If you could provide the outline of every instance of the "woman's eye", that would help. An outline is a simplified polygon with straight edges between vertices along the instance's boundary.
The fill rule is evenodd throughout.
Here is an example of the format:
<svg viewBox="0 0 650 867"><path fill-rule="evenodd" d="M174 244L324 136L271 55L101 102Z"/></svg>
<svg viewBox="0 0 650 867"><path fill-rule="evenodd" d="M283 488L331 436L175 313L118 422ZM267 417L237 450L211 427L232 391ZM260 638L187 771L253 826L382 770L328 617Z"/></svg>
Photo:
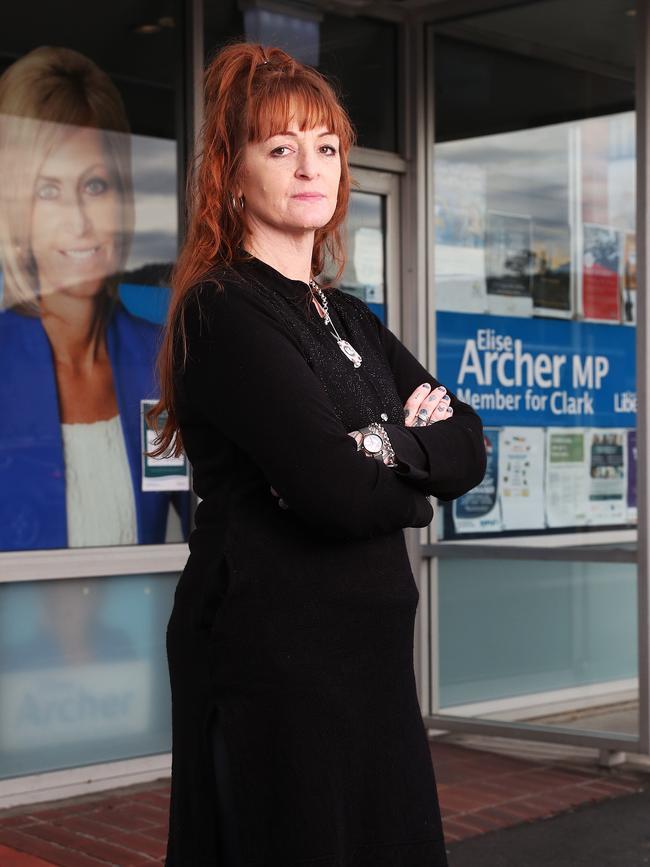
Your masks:
<svg viewBox="0 0 650 867"><path fill-rule="evenodd" d="M287 146L278 146L272 150L271 154L275 156L284 156L285 154L289 149Z"/></svg>
<svg viewBox="0 0 650 867"><path fill-rule="evenodd" d="M323 145L320 150L330 155L335 155L337 152L336 147L328 144L329 145Z"/></svg>
<svg viewBox="0 0 650 867"><path fill-rule="evenodd" d="M37 187L36 194L38 198L45 200L51 200L56 198L59 193L59 189L57 185L52 183L44 183Z"/></svg>
<svg viewBox="0 0 650 867"><path fill-rule="evenodd" d="M100 195L108 189L108 183L105 179L98 177L92 178L85 182L84 188L87 193L93 196Z"/></svg>

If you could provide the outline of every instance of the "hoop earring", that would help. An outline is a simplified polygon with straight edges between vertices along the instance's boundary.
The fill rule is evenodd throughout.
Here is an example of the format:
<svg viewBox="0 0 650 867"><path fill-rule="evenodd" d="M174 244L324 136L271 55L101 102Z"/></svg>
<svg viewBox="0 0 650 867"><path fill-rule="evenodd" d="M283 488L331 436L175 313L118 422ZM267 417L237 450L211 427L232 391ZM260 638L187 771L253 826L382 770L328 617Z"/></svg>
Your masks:
<svg viewBox="0 0 650 867"><path fill-rule="evenodd" d="M245 209L244 208L244 199L242 195L238 199L233 195L231 195L231 202L234 209L237 210L238 205L241 210Z"/></svg>

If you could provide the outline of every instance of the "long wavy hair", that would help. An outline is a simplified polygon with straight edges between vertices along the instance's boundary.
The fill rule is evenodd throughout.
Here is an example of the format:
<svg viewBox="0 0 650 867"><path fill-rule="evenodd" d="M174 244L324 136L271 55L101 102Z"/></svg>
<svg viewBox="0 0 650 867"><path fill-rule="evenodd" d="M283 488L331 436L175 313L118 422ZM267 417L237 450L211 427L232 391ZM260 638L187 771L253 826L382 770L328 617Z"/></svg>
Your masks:
<svg viewBox="0 0 650 867"><path fill-rule="evenodd" d="M344 268L345 256L340 230L348 208L350 189L348 154L354 142L354 130L330 83L316 70L300 63L281 49L246 43L236 43L223 48L207 67L205 78L205 118L200 137L201 145L188 177L189 220L186 237L172 274L172 295L157 367L161 398L146 416L150 425L158 434L152 456L181 453L182 443L175 410L174 370L180 345L182 358L186 359L187 343L182 313L185 300L198 283L211 281L216 292L220 290L218 279L210 274L218 267L227 267L242 259L242 248L249 231L245 210L238 202L237 193L244 168L244 150L247 143L261 142L285 130L293 117L302 130L323 126L339 137L341 172L336 208L329 222L315 232L312 260L312 273L322 274L327 255L334 263L339 277ZM164 413L164 422L160 431L159 421Z"/></svg>

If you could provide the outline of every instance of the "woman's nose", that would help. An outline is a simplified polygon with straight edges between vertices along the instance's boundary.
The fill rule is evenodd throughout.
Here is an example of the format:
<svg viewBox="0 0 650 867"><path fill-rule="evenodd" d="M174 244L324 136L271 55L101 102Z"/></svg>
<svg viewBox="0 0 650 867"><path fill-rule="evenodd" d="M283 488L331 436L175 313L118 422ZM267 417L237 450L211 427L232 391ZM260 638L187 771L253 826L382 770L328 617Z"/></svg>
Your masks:
<svg viewBox="0 0 650 867"><path fill-rule="evenodd" d="M308 149L301 149L299 153L299 159L296 174L304 178L313 178L318 172L316 155Z"/></svg>
<svg viewBox="0 0 650 867"><path fill-rule="evenodd" d="M86 234L90 226L90 221L84 204L81 198L77 196L68 200L65 212L65 228L75 236L82 236Z"/></svg>

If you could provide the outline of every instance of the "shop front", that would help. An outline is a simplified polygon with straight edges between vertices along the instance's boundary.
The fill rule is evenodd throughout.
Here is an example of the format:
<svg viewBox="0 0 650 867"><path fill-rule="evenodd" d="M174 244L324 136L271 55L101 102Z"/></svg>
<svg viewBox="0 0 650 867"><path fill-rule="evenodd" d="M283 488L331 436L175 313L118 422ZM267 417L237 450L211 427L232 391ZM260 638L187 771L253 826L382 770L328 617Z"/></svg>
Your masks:
<svg viewBox="0 0 650 867"><path fill-rule="evenodd" d="M454 504L442 505L428 531L408 534L420 594L415 661L423 713L430 729L478 731L650 753L647 566L646 229L647 3L628 0L539 0L535 2L394 2L360 8L356 3L177 2L117 3L98 11L73 0L54 6L33 0L11 10L0 37L0 351L3 355L0 426L0 807L163 776L169 769L170 721L164 634L176 582L185 561L195 502L186 461L142 459L149 438L142 415L157 394L153 366L169 296L169 277L182 235L187 169L201 120L200 71L219 46L239 37L281 46L334 78L359 134L351 160L356 184L347 223L348 261L340 286L361 298L484 420L489 463L485 482ZM77 339L91 327L99 363L84 367L88 347Z"/></svg>

